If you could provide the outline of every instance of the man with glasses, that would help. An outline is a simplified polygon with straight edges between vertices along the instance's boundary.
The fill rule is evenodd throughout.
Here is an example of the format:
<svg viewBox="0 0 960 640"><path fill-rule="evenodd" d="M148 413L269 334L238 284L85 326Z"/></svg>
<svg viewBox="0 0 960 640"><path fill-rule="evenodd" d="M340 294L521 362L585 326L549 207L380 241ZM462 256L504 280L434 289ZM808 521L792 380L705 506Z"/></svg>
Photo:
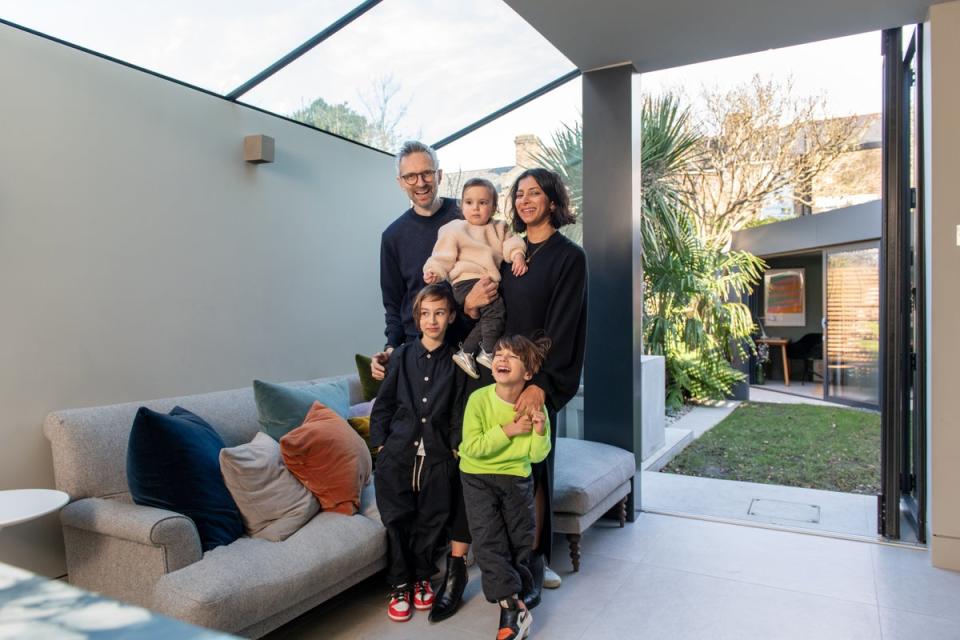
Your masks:
<svg viewBox="0 0 960 640"><path fill-rule="evenodd" d="M412 316L412 302L417 293L424 287L423 266L431 254L436 241L439 228L448 222L463 217L455 198L439 198L439 186L442 180L442 170L438 168L437 153L429 146L417 141L409 141L404 143L397 155L398 183L413 204L382 233L380 279L386 326L385 332L386 342L384 350L374 355L371 370L375 378L382 379L385 374L385 365L394 348L405 342L415 340L419 335ZM497 284L488 278L483 278L467 296L464 305L466 314L474 318L478 317L480 307L490 303L497 295ZM458 327L451 332L454 338L467 335L463 328L463 318L458 318Z"/></svg>
<svg viewBox="0 0 960 640"><path fill-rule="evenodd" d="M371 371L374 378L381 380L385 377L387 363L394 348L417 339L419 334L412 312L413 300L424 286L423 266L432 253L440 227L449 222L463 217L455 198L440 198L438 189L442 179L435 150L419 141L408 141L403 144L397 155L398 183L413 204L382 233L380 277L386 325L386 344L384 350L372 356ZM457 496L451 521L451 547L444 578L435 595L429 619L438 622L453 615L459 607L467 580L466 556L470 545L470 535L457 474L453 480ZM446 336L454 343L468 334L466 315L478 319L480 307L491 303L497 294L498 284L486 276L477 282L464 301L464 314L458 314L454 325Z"/></svg>

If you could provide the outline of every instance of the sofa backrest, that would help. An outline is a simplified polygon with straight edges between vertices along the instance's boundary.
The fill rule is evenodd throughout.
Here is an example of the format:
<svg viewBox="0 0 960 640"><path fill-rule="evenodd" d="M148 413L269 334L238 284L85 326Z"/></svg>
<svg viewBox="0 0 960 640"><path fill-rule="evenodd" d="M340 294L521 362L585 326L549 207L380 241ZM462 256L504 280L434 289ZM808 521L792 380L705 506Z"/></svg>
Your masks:
<svg viewBox="0 0 960 640"><path fill-rule="evenodd" d="M172 398L88 408L56 411L48 415L43 425L44 434L51 441L56 487L70 495L71 500L89 497L120 497L128 493L126 473L126 451L132 423L139 406L144 406L159 412L166 412L178 405L202 417L216 429L228 447L249 442L260 429L252 387ZM345 379L349 382L350 404L362 402L359 380L356 375L286 383L294 387Z"/></svg>

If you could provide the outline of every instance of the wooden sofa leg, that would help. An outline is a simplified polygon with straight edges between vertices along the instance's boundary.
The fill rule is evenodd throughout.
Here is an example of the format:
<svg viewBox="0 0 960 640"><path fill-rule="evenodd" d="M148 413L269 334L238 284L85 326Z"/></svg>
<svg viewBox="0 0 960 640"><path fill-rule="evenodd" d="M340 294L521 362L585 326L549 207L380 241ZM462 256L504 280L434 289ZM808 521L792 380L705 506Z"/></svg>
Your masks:
<svg viewBox="0 0 960 640"><path fill-rule="evenodd" d="M619 527L622 528L624 527L627 519L627 504L629 496L625 496L619 503Z"/></svg>
<svg viewBox="0 0 960 640"><path fill-rule="evenodd" d="M581 537L579 534L567 534L566 537L569 542L570 550L570 557L572 561L573 571L578 573L580 562L580 551L579 544Z"/></svg>

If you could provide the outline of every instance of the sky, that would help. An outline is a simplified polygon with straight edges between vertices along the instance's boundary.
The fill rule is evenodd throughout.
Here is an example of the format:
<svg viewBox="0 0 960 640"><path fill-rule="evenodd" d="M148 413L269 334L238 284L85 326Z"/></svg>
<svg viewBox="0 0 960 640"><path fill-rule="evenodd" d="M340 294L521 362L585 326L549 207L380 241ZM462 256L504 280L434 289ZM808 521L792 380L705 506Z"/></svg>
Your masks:
<svg viewBox="0 0 960 640"><path fill-rule="evenodd" d="M322 96L327 102L345 102L366 116L378 112L377 86L394 86L386 113L400 135L435 142L573 69L574 65L505 4L489 0L386 0L240 100L286 115ZM150 2L146 0L0 0L0 17L219 93L225 94L353 8L360 0L219 0ZM695 106L704 85L722 89L748 81L754 74L780 79L793 78L796 95L826 95L830 115L879 112L881 104L880 33L870 33L648 73L635 78L635 92L681 91ZM441 150L441 165L450 170L513 165L515 135L533 133L546 142L557 128L580 118L580 83L577 79Z"/></svg>

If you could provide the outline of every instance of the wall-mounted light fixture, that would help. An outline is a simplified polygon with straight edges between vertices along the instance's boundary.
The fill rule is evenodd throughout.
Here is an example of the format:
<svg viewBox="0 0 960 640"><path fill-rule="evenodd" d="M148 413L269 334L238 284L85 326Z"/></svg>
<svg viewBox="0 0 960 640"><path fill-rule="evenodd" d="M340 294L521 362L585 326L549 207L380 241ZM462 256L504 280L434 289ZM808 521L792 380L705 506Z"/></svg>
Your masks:
<svg viewBox="0 0 960 640"><path fill-rule="evenodd" d="M244 158L246 162L253 164L270 163L274 162L275 148L275 143L274 138L261 134L249 135L244 138Z"/></svg>

